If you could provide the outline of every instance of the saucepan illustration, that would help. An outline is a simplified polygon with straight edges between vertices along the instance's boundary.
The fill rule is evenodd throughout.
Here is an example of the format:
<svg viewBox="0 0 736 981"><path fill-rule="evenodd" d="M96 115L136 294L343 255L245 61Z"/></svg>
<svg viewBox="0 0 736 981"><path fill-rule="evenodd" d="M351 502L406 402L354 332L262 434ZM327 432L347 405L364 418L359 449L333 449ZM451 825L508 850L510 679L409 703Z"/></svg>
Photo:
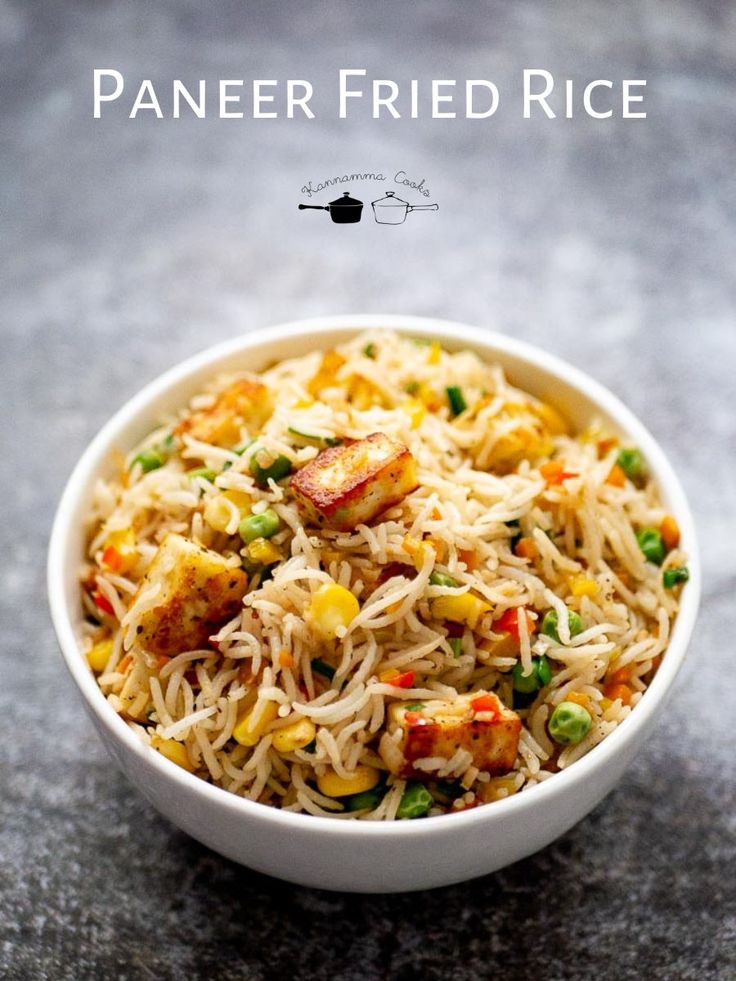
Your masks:
<svg viewBox="0 0 736 981"><path fill-rule="evenodd" d="M390 224L399 224L404 222L408 213L413 211L422 210L437 211L439 206L435 204L413 206L395 195L394 191L388 191L384 197L372 202L375 221L379 223Z"/></svg>
<svg viewBox="0 0 736 981"><path fill-rule="evenodd" d="M361 220L363 206L363 202L351 197L349 192L344 192L342 197L334 200L326 206L316 206L301 204L298 205L299 210L324 210L328 211L333 222L338 223L355 223Z"/></svg>

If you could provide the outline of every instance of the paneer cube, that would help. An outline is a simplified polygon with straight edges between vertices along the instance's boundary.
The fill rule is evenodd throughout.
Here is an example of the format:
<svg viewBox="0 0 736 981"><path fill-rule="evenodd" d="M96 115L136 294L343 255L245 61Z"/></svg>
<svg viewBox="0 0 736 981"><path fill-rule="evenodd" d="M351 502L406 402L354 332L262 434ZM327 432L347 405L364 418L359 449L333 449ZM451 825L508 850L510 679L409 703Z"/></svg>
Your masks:
<svg viewBox="0 0 736 981"><path fill-rule="evenodd" d="M223 447L230 447L236 444L240 438L242 428L247 426L250 432L258 430L271 415L273 408L268 388L259 381L243 378L232 383L221 391L210 406L193 411L181 421L175 429L176 433L180 435L187 433L194 438L203 442Z"/></svg>
<svg viewBox="0 0 736 981"><path fill-rule="evenodd" d="M495 694L478 690L461 696L453 702L438 699L425 701L422 708L412 709L405 703L394 703L388 708L389 730L402 729L402 737L400 747L405 761L400 776L429 779L432 774L414 767L416 761L431 757L451 758L459 748L470 751L475 767L492 775L504 774L513 768L517 755L521 721L518 715L505 707Z"/></svg>
<svg viewBox="0 0 736 981"><path fill-rule="evenodd" d="M309 522L344 531L353 530L359 523L368 523L385 510L402 501L404 497L418 486L414 459L408 448L398 441L382 433L374 433L366 438L347 445L326 449L293 476L291 483L297 502Z"/></svg>
<svg viewBox="0 0 736 981"><path fill-rule="evenodd" d="M156 605L141 615L136 638L138 643L153 654L170 656L206 646L209 637L238 612L248 584L248 577L242 569L229 567L222 555L198 545L177 534L168 534L160 546L139 586L139 595L153 584L160 584Z"/></svg>

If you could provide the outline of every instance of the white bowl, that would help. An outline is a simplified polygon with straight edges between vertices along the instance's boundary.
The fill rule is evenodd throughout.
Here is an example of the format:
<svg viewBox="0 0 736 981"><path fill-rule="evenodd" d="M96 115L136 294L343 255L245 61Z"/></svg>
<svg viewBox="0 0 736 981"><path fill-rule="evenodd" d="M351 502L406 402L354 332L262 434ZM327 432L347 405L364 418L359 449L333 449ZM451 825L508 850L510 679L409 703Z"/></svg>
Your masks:
<svg viewBox="0 0 736 981"><path fill-rule="evenodd" d="M358 892L388 892L436 887L483 875L518 860L547 845L584 816L610 791L650 732L657 715L663 711L694 626L700 594L700 572L693 521L683 490L659 445L639 421L611 393L583 373L543 351L496 333L451 322L396 316L344 316L302 321L265 329L208 349L165 373L128 402L95 437L71 475L59 506L51 537L48 566L48 588L53 621L66 662L101 738L130 780L158 810L187 833L223 855L259 871L308 886ZM630 716L584 758L546 782L510 798L458 814L391 823L337 820L285 812L240 798L191 775L143 745L107 703L79 649L80 608L78 574L83 555L83 523L95 478L112 470L111 450L132 448L167 412L181 406L219 371L243 368L257 371L275 361L341 343L362 329L382 327L438 339L449 349L468 348L504 366L515 384L560 407L574 424L582 427L596 415L643 450L666 504L679 522L690 571L668 650L648 690Z"/></svg>

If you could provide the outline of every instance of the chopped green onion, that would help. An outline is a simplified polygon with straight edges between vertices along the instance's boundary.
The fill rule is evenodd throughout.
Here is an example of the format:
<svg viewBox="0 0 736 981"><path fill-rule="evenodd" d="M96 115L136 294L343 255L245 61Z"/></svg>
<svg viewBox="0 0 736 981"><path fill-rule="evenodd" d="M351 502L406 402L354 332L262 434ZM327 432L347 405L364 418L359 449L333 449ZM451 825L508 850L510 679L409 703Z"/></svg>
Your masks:
<svg viewBox="0 0 736 981"><path fill-rule="evenodd" d="M417 395L421 387L419 382L415 381L411 381L404 386L404 391L408 394L412 396Z"/></svg>
<svg viewBox="0 0 736 981"><path fill-rule="evenodd" d="M439 793L446 797L454 799L462 795L465 791L460 780L450 780L452 781L442 780L436 782L436 786Z"/></svg>
<svg viewBox="0 0 736 981"><path fill-rule="evenodd" d="M363 355L368 358L375 359L376 353L376 345L370 341L363 349Z"/></svg>
<svg viewBox="0 0 736 981"><path fill-rule="evenodd" d="M278 455L268 466L264 467L259 463L257 457L260 450L256 450L250 458L249 469L259 486L266 487L269 480L273 480L277 482L290 474L292 469L291 461L285 455Z"/></svg>
<svg viewBox="0 0 736 981"><path fill-rule="evenodd" d="M311 661L311 666L314 671L319 674L330 680L334 677L336 669L319 658L316 658Z"/></svg>
<svg viewBox="0 0 736 981"><path fill-rule="evenodd" d="M173 449L175 444L175 438L173 433L168 433L161 442L161 446L167 451Z"/></svg>
<svg viewBox="0 0 736 981"><path fill-rule="evenodd" d="M328 447L332 447L342 445L343 441L340 437L326 437L302 431L290 426L287 431L292 435L302 439L320 444Z"/></svg>
<svg viewBox="0 0 736 981"><path fill-rule="evenodd" d="M464 398L461 388L458 386L448 386L446 389L449 405L453 416L457 416L467 409L467 404Z"/></svg>
<svg viewBox="0 0 736 981"><path fill-rule="evenodd" d="M636 534L637 541L642 552L647 560L657 565L661 565L666 555L666 549L660 532L656 529L650 527L646 527L639 530Z"/></svg>
<svg viewBox="0 0 736 981"><path fill-rule="evenodd" d="M215 471L205 467L194 469L188 472L188 476L191 478L201 477L211 483L214 482L216 475Z"/></svg>
<svg viewBox="0 0 736 981"><path fill-rule="evenodd" d="M244 543L248 544L259 538L270 538L279 530L281 522L279 516L270 508L260 514L251 514L242 519L239 525L238 531Z"/></svg>
<svg viewBox="0 0 736 981"><path fill-rule="evenodd" d="M453 651L454 657L458 658L462 652L462 637L449 637L448 640L449 645Z"/></svg>
<svg viewBox="0 0 736 981"><path fill-rule="evenodd" d="M549 734L556 743L563 745L573 745L582 741L589 731L592 725L592 717L588 711L576 703L563 700L555 709L548 723Z"/></svg>
<svg viewBox="0 0 736 981"><path fill-rule="evenodd" d="M452 588L457 587L457 583L449 574L439 571L433 571L429 577L429 584L431 585Z"/></svg>
<svg viewBox="0 0 736 981"><path fill-rule="evenodd" d="M419 711L425 707L425 704L421 702L414 702L408 704L404 706L405 711Z"/></svg>
<svg viewBox="0 0 736 981"><path fill-rule="evenodd" d="M140 451L133 459L131 463L131 468L137 464L140 464L143 473L148 473L163 466L166 461L165 456L155 448L148 448Z"/></svg>
<svg viewBox="0 0 736 981"><path fill-rule="evenodd" d="M396 814L397 818L402 819L412 819L425 816L431 808L434 802L432 797L428 790L421 784L416 782L409 782L403 795Z"/></svg>
<svg viewBox="0 0 736 981"><path fill-rule="evenodd" d="M562 643L558 631L558 617L557 610L553 608L547 611L543 619L540 632L550 637L559 644ZM568 625L571 638L582 632L583 628L582 619L576 611L568 610Z"/></svg>
<svg viewBox="0 0 736 981"><path fill-rule="evenodd" d="M302 750L309 753L313 753L316 748L316 738L306 745L307 746L302 747Z"/></svg>
<svg viewBox="0 0 736 981"><path fill-rule="evenodd" d="M617 462L628 478L635 481L643 476L646 472L646 462L644 457L640 450L633 448L622 448L619 452L617 458Z"/></svg>
<svg viewBox="0 0 736 981"><path fill-rule="evenodd" d="M666 570L663 573L663 583L665 588L672 589L676 584L687 582L689 579L689 572L688 568L683 566Z"/></svg>

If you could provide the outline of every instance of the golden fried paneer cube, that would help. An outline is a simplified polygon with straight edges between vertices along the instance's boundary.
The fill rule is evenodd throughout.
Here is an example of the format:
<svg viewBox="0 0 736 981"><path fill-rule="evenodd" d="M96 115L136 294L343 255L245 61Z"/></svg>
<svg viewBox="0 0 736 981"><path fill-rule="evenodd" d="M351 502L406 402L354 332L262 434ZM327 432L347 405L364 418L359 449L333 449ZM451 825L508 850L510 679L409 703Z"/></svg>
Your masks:
<svg viewBox="0 0 736 981"><path fill-rule="evenodd" d="M477 691L460 696L454 701L435 699L424 702L422 708L407 707L407 703L394 703L388 708L389 730L399 727L402 731L401 747L405 762L400 776L430 778L430 773L415 769L414 764L418 760L430 757L451 758L460 747L472 753L474 765L480 770L495 775L506 773L513 768L517 756L521 721L518 715L504 706L495 694L484 691Z"/></svg>
<svg viewBox="0 0 736 981"><path fill-rule="evenodd" d="M414 458L406 446L397 440L382 433L374 433L367 437L350 444L324 450L291 478L291 485L298 504L309 522L344 531L352 530L359 524L369 522L388 508L398 503L418 486Z"/></svg>
<svg viewBox="0 0 736 981"><path fill-rule="evenodd" d="M206 646L210 636L239 612L249 579L242 569L229 567L221 555L194 543L179 534L168 534L158 549L139 587L138 595L155 584L160 585L155 607L142 614L137 629L137 642L151 653L169 656Z"/></svg>
<svg viewBox="0 0 736 981"><path fill-rule="evenodd" d="M256 380L244 378L231 383L219 393L211 405L194 411L184 418L174 430L178 435L187 434L200 441L223 447L230 447L236 444L240 438L242 428L247 427L249 431L257 431L270 416L273 410L272 400L267 386Z"/></svg>

